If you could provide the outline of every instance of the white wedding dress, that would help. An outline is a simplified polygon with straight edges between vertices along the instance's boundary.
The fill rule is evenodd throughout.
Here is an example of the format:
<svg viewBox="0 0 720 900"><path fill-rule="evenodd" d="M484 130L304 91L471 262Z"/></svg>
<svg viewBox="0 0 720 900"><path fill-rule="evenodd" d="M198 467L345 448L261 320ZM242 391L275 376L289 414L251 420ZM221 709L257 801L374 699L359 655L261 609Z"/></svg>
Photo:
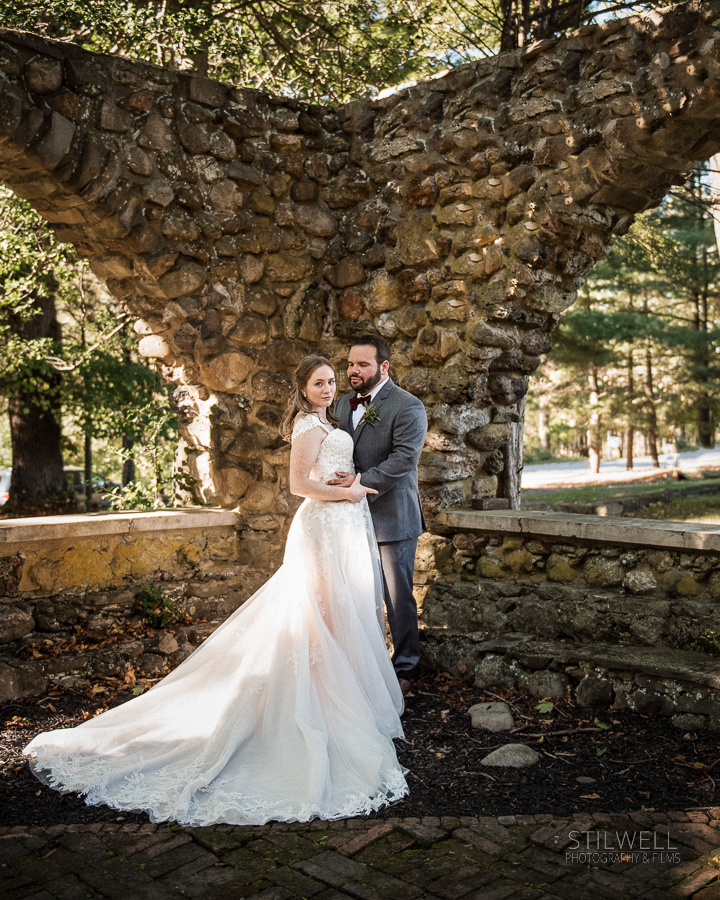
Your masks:
<svg viewBox="0 0 720 900"><path fill-rule="evenodd" d="M401 736L402 695L385 647L380 564L367 502L324 502L305 499L291 524L282 567L181 665L148 692L77 727L40 734L24 750L38 779L58 790L82 793L87 804L146 812L153 821L173 820L185 825L202 826L218 823L263 824L269 820L306 821L314 817L330 819L366 814L407 794L405 771L398 763L392 739ZM353 471L351 436L340 430L329 430L310 477L325 482L337 471ZM321 424L317 416L305 415L296 422L292 438Z"/></svg>

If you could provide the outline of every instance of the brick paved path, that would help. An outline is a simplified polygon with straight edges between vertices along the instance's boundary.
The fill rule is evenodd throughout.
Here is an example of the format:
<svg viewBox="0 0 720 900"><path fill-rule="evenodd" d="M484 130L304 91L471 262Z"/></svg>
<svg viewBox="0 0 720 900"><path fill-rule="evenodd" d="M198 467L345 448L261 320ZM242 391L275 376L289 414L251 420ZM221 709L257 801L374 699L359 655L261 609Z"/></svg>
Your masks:
<svg viewBox="0 0 720 900"><path fill-rule="evenodd" d="M588 815L559 820L549 815L469 818L362 820L254 827L223 826L196 828L162 825L84 825L0 828L0 896L5 900L85 900L90 897L117 900L172 900L176 898L286 900L305 898L316 900L461 900L531 900L535 898L568 898L572 900L693 897L699 900L720 900L720 807L697 812L671 814L639 813L628 816ZM618 841L625 843L623 859L619 859Z"/></svg>

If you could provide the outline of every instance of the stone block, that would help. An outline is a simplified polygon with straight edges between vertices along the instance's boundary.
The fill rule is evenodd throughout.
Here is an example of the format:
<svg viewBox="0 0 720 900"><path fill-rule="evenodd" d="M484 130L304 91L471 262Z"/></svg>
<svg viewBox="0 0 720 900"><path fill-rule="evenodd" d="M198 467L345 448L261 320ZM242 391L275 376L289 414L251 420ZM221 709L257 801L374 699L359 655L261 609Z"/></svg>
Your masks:
<svg viewBox="0 0 720 900"><path fill-rule="evenodd" d="M36 56L29 60L25 67L24 76L26 86L30 92L40 94L48 94L56 91L62 86L62 66L59 60Z"/></svg>
<svg viewBox="0 0 720 900"><path fill-rule="evenodd" d="M47 682L38 667L31 664L10 664L6 662L0 662L0 704L26 697L44 693L47 687Z"/></svg>
<svg viewBox="0 0 720 900"><path fill-rule="evenodd" d="M122 133L130 130L133 123L133 118L130 112L120 108L112 100L105 100L101 106L100 117L100 126L103 130Z"/></svg>
<svg viewBox="0 0 720 900"><path fill-rule="evenodd" d="M174 200L175 196L173 189L167 179L154 179L143 184L140 190L141 196L152 203L162 207L166 207Z"/></svg>
<svg viewBox="0 0 720 900"><path fill-rule="evenodd" d="M546 565L546 575L550 581L566 583L574 581L577 577L577 573L566 559L558 554L551 554L548 559Z"/></svg>
<svg viewBox="0 0 720 900"><path fill-rule="evenodd" d="M272 281L287 282L297 282L302 281L308 277L312 270L312 265L309 260L286 253L278 253L269 255L265 261L265 273Z"/></svg>
<svg viewBox="0 0 720 900"><path fill-rule="evenodd" d="M471 446L478 450L485 451L489 451L505 447L513 435L509 426L505 424L489 424L483 426L475 427L468 432L466 439Z"/></svg>
<svg viewBox="0 0 720 900"><path fill-rule="evenodd" d="M228 88L224 84L202 77L195 77L190 79L189 90L189 99L193 102L203 106L216 107L222 107L226 100Z"/></svg>
<svg viewBox="0 0 720 900"><path fill-rule="evenodd" d="M638 714L647 716L664 715L670 715L676 710L673 702L669 696L646 689L638 689L628 696L628 703Z"/></svg>
<svg viewBox="0 0 720 900"><path fill-rule="evenodd" d="M541 757L537 752L528 746L523 744L507 744L495 750L479 761L481 765L492 767L499 767L522 768L536 764L540 761Z"/></svg>
<svg viewBox="0 0 720 900"><path fill-rule="evenodd" d="M184 262L171 270L159 279L159 287L168 299L176 299L197 291L205 282L207 278L207 270L193 262Z"/></svg>
<svg viewBox="0 0 720 900"><path fill-rule="evenodd" d="M15 605L2 605L0 608L0 644L8 643L21 638L30 633L35 628L35 622L32 615L27 610Z"/></svg>
<svg viewBox="0 0 720 900"><path fill-rule="evenodd" d="M480 728L494 732L510 731L514 726L514 719L510 708L506 703L500 702L477 703L469 709L468 713L471 719L472 728Z"/></svg>
<svg viewBox="0 0 720 900"><path fill-rule="evenodd" d="M359 256L346 257L326 271L325 276L332 285L337 288L344 288L363 283L366 278L365 269Z"/></svg>
<svg viewBox="0 0 720 900"><path fill-rule="evenodd" d="M593 586L609 587L622 583L623 577L623 569L621 565L617 560L600 557L592 557L586 561L583 571L583 575L587 583Z"/></svg>
<svg viewBox="0 0 720 900"><path fill-rule="evenodd" d="M593 674L589 674L580 682L575 691L575 697L577 705L581 707L602 706L609 706L613 703L614 691L612 683L609 679Z"/></svg>
<svg viewBox="0 0 720 900"><path fill-rule="evenodd" d="M252 377L252 395L254 400L273 403L279 406L284 406L292 388L292 383L289 377L279 372L260 370Z"/></svg>
<svg viewBox="0 0 720 900"><path fill-rule="evenodd" d="M451 434L460 435L477 428L481 428L488 424L490 418L488 409L474 404L452 404L440 403L435 406L432 412L433 421L444 431Z"/></svg>
<svg viewBox="0 0 720 900"><path fill-rule="evenodd" d="M270 485L259 483L255 483L248 488L238 507L238 511L244 514L255 514L272 510L275 505L275 493L273 489Z"/></svg>
<svg viewBox="0 0 720 900"><path fill-rule="evenodd" d="M49 127L39 142L35 145L35 151L45 168L50 170L55 169L70 150L76 128L75 124L57 112L52 112Z"/></svg>
<svg viewBox="0 0 720 900"><path fill-rule="evenodd" d="M147 675L152 675L161 673L166 663L165 657L159 654L151 653L143 653L140 657L137 663L139 671Z"/></svg>
<svg viewBox="0 0 720 900"><path fill-rule="evenodd" d="M243 469L235 468L216 468L213 472L213 487L220 505L227 508L236 505L253 481L252 476Z"/></svg>
<svg viewBox="0 0 720 900"><path fill-rule="evenodd" d="M16 596L23 577L24 568L26 563L26 554L22 551L15 552L17 553L0 556L0 594L7 596Z"/></svg>
<svg viewBox="0 0 720 900"><path fill-rule="evenodd" d="M253 366L252 360L247 356L239 352L227 352L221 354L202 366L200 370L203 381L211 390L230 393L239 393Z"/></svg>
<svg viewBox="0 0 720 900"><path fill-rule="evenodd" d="M441 453L432 453L422 452L418 469L419 480L426 483L439 483L458 480L469 477L474 473L477 463L475 456L469 452Z"/></svg>
<svg viewBox="0 0 720 900"><path fill-rule="evenodd" d="M150 113L147 119L144 127L138 139L138 144L142 147L152 150L171 150L175 148L177 144L176 138L172 130L158 113Z"/></svg>
<svg viewBox="0 0 720 900"><path fill-rule="evenodd" d="M164 338L159 335L148 335L141 340L138 346L138 353L145 358L165 359L172 356L172 352Z"/></svg>
<svg viewBox="0 0 720 900"><path fill-rule="evenodd" d="M569 679L565 673L548 670L541 670L521 677L521 682L533 696L540 698L561 699L566 695L570 685Z"/></svg>
<svg viewBox="0 0 720 900"><path fill-rule="evenodd" d="M670 720L671 725L685 732L690 731L701 731L706 729L708 724L707 716L687 713L673 715Z"/></svg>
<svg viewBox="0 0 720 900"><path fill-rule="evenodd" d="M515 688L517 681L517 677L508 664L504 657L492 654L487 654L475 670L474 686L481 689L497 687L510 688Z"/></svg>

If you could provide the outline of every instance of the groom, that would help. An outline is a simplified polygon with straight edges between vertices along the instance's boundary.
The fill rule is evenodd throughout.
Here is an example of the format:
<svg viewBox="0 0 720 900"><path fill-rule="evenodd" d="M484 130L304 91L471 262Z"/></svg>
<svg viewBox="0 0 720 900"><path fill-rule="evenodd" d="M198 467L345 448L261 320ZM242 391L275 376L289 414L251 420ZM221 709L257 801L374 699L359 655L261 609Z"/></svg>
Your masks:
<svg viewBox="0 0 720 900"><path fill-rule="evenodd" d="M363 485L375 489L378 493L367 497L378 544L383 572L385 602L394 647L393 662L404 696L409 692L419 659L419 644L416 603L412 592L414 562L417 540L424 528L418 488L418 462L427 430L427 419L423 402L395 385L389 376L390 348L380 336L369 334L354 339L349 353L348 378L355 393L340 398L335 411L339 427L351 435L354 442L354 463ZM349 486L353 479L350 473L337 472L338 478L328 483Z"/></svg>

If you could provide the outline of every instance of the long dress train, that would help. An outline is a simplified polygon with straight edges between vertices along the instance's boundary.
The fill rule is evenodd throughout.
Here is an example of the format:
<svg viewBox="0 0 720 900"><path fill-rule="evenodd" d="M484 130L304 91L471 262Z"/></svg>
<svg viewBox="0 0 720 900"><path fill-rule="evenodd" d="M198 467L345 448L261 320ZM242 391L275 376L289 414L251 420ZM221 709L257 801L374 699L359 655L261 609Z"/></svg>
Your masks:
<svg viewBox="0 0 720 900"><path fill-rule="evenodd" d="M144 810L153 821L174 820L186 825L263 824L269 820L306 821L314 817L330 819L367 813L407 794L405 770L399 765L391 738L402 737L402 695L387 653L380 621L382 598L380 564L367 503L304 501L291 524L282 567L181 665L148 692L77 727L40 734L24 750L38 779L58 790L83 793L87 805L104 805L123 810ZM351 437L341 430L332 430L324 440L310 478L326 481L338 470L353 471ZM312 427L323 427L316 415L298 419L292 438Z"/></svg>

